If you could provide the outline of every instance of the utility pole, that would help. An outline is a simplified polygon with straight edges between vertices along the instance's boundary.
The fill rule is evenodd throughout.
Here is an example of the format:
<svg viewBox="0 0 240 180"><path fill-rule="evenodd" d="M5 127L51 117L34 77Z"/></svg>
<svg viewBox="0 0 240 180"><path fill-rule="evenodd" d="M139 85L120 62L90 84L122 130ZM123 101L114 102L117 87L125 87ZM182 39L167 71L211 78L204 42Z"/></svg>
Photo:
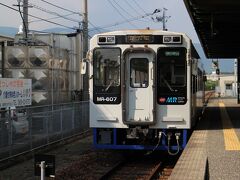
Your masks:
<svg viewBox="0 0 240 180"><path fill-rule="evenodd" d="M23 37L27 42L29 29L28 25L29 27L28 18L28 8L33 6L28 6L28 0L17 0L18 4L16 5L17 4L13 4L13 6L17 6L23 22L22 21L23 25ZM22 8L23 9L21 12L21 6ZM21 5L22 1L24 3Z"/></svg>
<svg viewBox="0 0 240 180"><path fill-rule="evenodd" d="M88 4L87 0L82 0L82 5L83 11L82 9L83 17L82 26L83 30L83 34L82 51L82 57L85 58L86 58L87 53L88 49ZM88 65L86 68L86 73L87 74L83 75L83 100L88 100L89 98L89 80Z"/></svg>
<svg viewBox="0 0 240 180"><path fill-rule="evenodd" d="M164 8L163 9L163 19L162 22L164 32L166 29L165 22L166 24L165 11L168 9Z"/></svg>
<svg viewBox="0 0 240 180"><path fill-rule="evenodd" d="M88 9L87 0L83 0L82 2L84 3L82 4L83 10L83 19L82 23L83 31L83 57L86 58L86 56L88 48Z"/></svg>
<svg viewBox="0 0 240 180"><path fill-rule="evenodd" d="M23 0L23 28L24 26L23 30L23 34L25 39L27 40L28 36L29 29L28 26L28 0Z"/></svg>
<svg viewBox="0 0 240 180"><path fill-rule="evenodd" d="M163 15L161 16L157 16L156 18L152 18L153 21L158 22L162 22L162 27L163 31L167 31L166 27L166 23L171 16L166 16L166 11L169 9L163 8ZM158 9L157 9L153 12L156 13L162 11Z"/></svg>

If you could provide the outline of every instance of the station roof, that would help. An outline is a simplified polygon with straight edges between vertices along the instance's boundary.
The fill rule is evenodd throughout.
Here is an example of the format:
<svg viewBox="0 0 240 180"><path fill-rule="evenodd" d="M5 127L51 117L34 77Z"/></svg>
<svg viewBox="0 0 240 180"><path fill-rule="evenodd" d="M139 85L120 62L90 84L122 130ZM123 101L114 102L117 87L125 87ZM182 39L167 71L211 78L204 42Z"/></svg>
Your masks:
<svg viewBox="0 0 240 180"><path fill-rule="evenodd" d="M235 58L240 57L240 0L184 0L187 9L202 45L207 58Z"/></svg>

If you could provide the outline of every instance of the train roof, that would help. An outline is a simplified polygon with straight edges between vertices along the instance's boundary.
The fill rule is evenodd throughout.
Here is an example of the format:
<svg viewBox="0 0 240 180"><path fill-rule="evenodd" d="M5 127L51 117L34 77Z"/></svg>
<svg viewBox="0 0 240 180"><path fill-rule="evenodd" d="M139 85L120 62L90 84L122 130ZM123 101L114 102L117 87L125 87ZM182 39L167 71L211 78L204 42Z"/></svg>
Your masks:
<svg viewBox="0 0 240 180"><path fill-rule="evenodd" d="M143 34L150 35L148 34L155 35L181 35L188 39L191 43L191 47L193 51L193 55L198 59L200 58L197 51L196 50L192 43L190 38L184 33L180 32L167 31L156 29L132 29L128 30L122 30L112 31L96 34L91 38L93 39L98 37L96 36L113 35L134 35Z"/></svg>
<svg viewBox="0 0 240 180"><path fill-rule="evenodd" d="M124 30L112 31L96 34L92 37L94 38L95 36L104 35L122 35L139 34L146 34L150 35L148 34L157 35L181 35L185 36L190 39L185 33L169 31L166 31L154 29L132 29L130 30Z"/></svg>

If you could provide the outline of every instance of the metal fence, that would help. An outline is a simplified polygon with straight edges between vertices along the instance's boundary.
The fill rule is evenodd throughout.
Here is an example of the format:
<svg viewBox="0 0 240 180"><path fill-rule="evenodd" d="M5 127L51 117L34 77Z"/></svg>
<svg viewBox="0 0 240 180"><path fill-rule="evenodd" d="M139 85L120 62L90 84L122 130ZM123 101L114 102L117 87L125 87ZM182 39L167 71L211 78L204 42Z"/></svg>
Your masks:
<svg viewBox="0 0 240 180"><path fill-rule="evenodd" d="M41 147L60 140L67 137L83 132L89 128L89 101L72 103L45 106L18 108L16 110L12 109L5 110L1 110L0 123L0 160Z"/></svg>

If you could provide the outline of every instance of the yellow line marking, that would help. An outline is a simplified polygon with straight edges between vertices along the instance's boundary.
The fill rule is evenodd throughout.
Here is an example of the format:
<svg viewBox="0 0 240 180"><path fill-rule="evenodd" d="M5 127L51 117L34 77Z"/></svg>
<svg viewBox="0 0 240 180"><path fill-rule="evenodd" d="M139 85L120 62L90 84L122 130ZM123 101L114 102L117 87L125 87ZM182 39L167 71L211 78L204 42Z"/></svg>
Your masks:
<svg viewBox="0 0 240 180"><path fill-rule="evenodd" d="M225 150L232 151L240 151L240 141L239 141L237 136L230 119L226 110L225 107L224 103L220 102L219 103L220 110L221 112L221 116L223 127L224 138L225 146Z"/></svg>

